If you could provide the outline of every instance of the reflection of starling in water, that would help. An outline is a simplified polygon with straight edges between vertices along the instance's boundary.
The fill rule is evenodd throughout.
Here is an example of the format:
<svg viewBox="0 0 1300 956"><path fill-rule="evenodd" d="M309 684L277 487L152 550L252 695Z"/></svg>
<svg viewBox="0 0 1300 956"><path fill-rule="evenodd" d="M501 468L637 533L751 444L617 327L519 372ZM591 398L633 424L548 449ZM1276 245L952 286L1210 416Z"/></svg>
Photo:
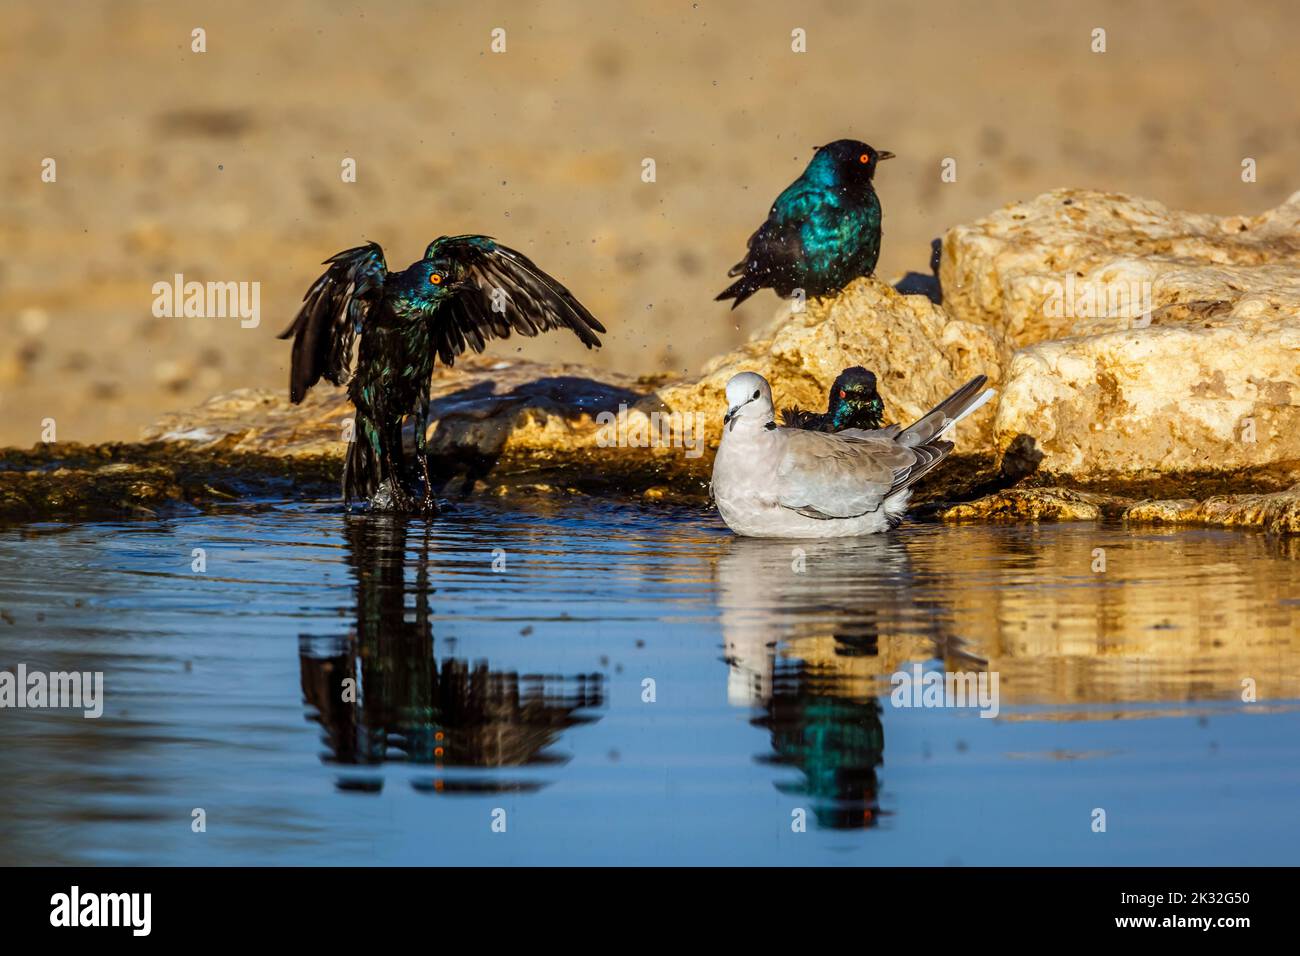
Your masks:
<svg viewBox="0 0 1300 956"><path fill-rule="evenodd" d="M764 713L751 722L769 731L773 751L763 762L795 767L803 776L803 782L779 786L782 792L809 796L818 826L835 829L855 829L875 826L879 816L877 767L883 763L884 740L880 702L873 696L855 696L845 680L826 668L811 666L797 661L777 665L771 698L765 702Z"/></svg>
<svg viewBox="0 0 1300 956"><path fill-rule="evenodd" d="M347 521L348 558L356 584L355 632L329 641L305 636L299 641L302 690L324 732L331 759L342 764L376 764L393 761L449 767L500 767L562 762L564 758L548 750L565 729L597 719L583 711L604 705L601 674L554 677L492 670L487 663L449 657L437 662L430 620L427 534L420 547L414 583L406 582L407 527L404 519L376 515ZM438 791L500 789L495 782L437 782L430 788ZM343 684L350 678L356 682L350 695Z"/></svg>
<svg viewBox="0 0 1300 956"><path fill-rule="evenodd" d="M769 751L754 758L761 763L797 770L802 778L776 784L783 791L805 796L797 804L812 811L817 825L828 829L873 827L879 816L877 772L883 761L884 737L878 680L882 667L882 635L908 630L916 608L930 608L915 586L905 542L882 537L878 539L801 542L794 555L789 542L734 538L716 567L728 702L752 709L751 725L767 730Z"/></svg>

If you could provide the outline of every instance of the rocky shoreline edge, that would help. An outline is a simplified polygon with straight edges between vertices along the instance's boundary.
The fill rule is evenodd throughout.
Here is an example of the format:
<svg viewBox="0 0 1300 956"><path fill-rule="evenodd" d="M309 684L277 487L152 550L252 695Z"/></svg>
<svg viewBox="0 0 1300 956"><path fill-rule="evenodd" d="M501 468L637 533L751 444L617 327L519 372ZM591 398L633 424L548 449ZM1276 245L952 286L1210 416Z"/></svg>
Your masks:
<svg viewBox="0 0 1300 956"><path fill-rule="evenodd" d="M1223 217L1172 211L1156 202L1096 191L1056 190L947 232L935 276L910 275L895 285L867 278L796 313L786 304L765 331L688 379L636 378L574 366L474 359L436 373L428 431L445 496L593 495L677 505L707 503L709 471L723 415L722 385L736 370L753 369L769 379L780 404L823 408L828 385L844 366L863 365L876 371L889 420L910 420L975 374L988 374L997 399L958 428L956 455L919 487L912 512L923 521L1119 521L1143 525L1253 527L1275 534L1300 533L1300 194L1262 215ZM245 498L333 497L342 452L350 435L350 409L341 390L317 389L301 406L290 406L282 393L239 389L158 421L136 443L39 445L30 450L0 449L0 523L157 516Z"/></svg>

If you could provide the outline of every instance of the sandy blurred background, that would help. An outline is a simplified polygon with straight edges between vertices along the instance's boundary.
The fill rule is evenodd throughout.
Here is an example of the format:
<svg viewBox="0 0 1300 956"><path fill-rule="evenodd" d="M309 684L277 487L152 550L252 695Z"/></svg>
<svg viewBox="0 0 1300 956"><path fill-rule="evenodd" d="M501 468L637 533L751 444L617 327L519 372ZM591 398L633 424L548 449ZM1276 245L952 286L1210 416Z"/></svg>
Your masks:
<svg viewBox="0 0 1300 956"><path fill-rule="evenodd" d="M886 217L881 277L928 269L929 241L950 225L1059 185L1098 187L1149 196L1178 207L1221 213L1263 211L1300 187L1300 61L1293 50L1300 10L1285 2L1225 6L1216 2L993 3L733 2L584 3L300 2L4 2L0 7L3 144L0 148L0 444L30 446L53 416L59 441L130 438L157 415L238 386L285 387L287 347L276 340L326 256L368 238L383 244L391 267L405 268L437 234L483 231L523 250L567 284L610 328L606 348L594 356L561 335L522 342L527 357L584 360L633 372L687 371L769 322L779 300L765 292L735 312L712 300L778 191L799 173L816 145L850 135L899 154L877 177ZM261 326L242 330L237 319L153 318L151 285L180 271L188 280L261 282ZM1258 160L1258 183L1241 183L1242 157ZM940 183L940 161L957 159L958 182ZM493 27L506 28L507 53L489 52ZM1107 29L1107 53L1090 52L1092 28ZM191 29L207 29L207 53L191 53ZM57 183L41 183L43 158L57 159ZM641 182L642 158L657 160L657 183ZM342 158L357 160L357 182L340 181ZM807 53L791 52L793 28L807 30ZM508 359L522 344L511 339L493 353Z"/></svg>

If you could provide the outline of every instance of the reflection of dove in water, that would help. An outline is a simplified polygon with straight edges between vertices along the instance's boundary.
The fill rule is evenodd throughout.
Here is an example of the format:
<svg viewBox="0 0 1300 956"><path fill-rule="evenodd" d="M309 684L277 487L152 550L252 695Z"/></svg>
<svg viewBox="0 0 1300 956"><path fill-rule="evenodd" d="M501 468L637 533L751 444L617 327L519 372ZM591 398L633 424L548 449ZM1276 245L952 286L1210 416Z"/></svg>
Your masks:
<svg viewBox="0 0 1300 956"><path fill-rule="evenodd" d="M836 657L873 655L882 624L890 632L908 629L898 619L919 606L905 540L890 536L858 541L836 540L793 546L779 542L740 538L730 539L717 565L718 604L728 676L727 700L735 706L762 706L771 698L775 661L780 647L803 638L834 638ZM927 616L923 629L934 625Z"/></svg>
<svg viewBox="0 0 1300 956"><path fill-rule="evenodd" d="M987 377L978 375L905 430L896 425L873 431L852 430L830 434L776 426L770 386L762 376L747 371L734 376L725 387L728 405L722 439L714 462L712 492L722 518L735 534L754 537L819 538L854 536L884 531L897 525L905 511L912 485L950 454L954 444L941 438L953 425L983 405L994 394L992 389L982 390Z"/></svg>

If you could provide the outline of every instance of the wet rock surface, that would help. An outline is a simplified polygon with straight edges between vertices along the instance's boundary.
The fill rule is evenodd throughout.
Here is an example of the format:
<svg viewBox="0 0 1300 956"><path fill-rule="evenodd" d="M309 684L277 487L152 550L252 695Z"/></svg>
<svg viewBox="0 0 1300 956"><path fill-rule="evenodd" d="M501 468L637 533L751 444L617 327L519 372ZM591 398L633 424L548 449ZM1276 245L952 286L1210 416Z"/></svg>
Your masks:
<svg viewBox="0 0 1300 956"><path fill-rule="evenodd" d="M1060 488L1019 489L1013 488L1000 491L973 501L960 503L944 508L938 516L947 521L1096 521L1109 516L1118 516L1130 502L1126 499L1105 494Z"/></svg>
<svg viewBox="0 0 1300 956"><path fill-rule="evenodd" d="M250 497L329 495L337 491L337 463L314 454L290 458L233 452L228 447L187 448L168 442L98 444L94 445L58 444L38 447L30 451L0 450L0 522L99 519L117 517L152 517L190 510L207 505Z"/></svg>
<svg viewBox="0 0 1300 956"><path fill-rule="evenodd" d="M1135 503L1124 511L1123 517L1127 522L1143 524L1196 525L1227 527L1254 527L1278 534L1300 534L1300 484L1287 490L1268 494L1214 496L1200 502L1190 499L1145 501Z"/></svg>

